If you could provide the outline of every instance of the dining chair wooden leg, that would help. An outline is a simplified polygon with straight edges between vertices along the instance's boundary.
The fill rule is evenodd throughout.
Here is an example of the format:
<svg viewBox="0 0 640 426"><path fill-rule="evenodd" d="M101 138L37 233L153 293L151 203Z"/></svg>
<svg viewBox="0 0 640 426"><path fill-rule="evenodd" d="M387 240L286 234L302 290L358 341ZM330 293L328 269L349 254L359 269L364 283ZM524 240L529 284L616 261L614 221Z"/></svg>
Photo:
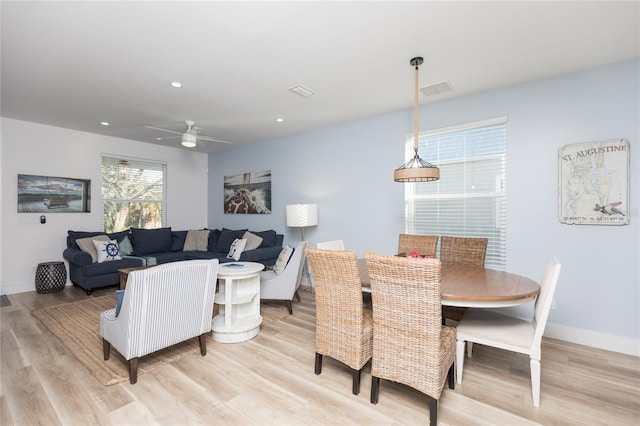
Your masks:
<svg viewBox="0 0 640 426"><path fill-rule="evenodd" d="M471 358L472 356L473 346L473 342L469 341L466 344L467 357Z"/></svg>
<svg viewBox="0 0 640 426"><path fill-rule="evenodd" d="M293 314L292 307L292 305L291 300L287 300L286 303L289 314Z"/></svg>
<svg viewBox="0 0 640 426"><path fill-rule="evenodd" d="M437 424L437 416L438 404L438 400L431 397L427 395L427 397L429 401L430 421L430 425L432 426L436 426Z"/></svg>
<svg viewBox="0 0 640 426"><path fill-rule="evenodd" d="M352 392L354 395L358 395L360 390L360 388L361 370L356 369L352 369L352 382L353 380L352 387Z"/></svg>
<svg viewBox="0 0 640 426"><path fill-rule="evenodd" d="M294 296L297 301L297 302L301 302L301 300L298 290L296 290L294 294Z"/></svg>
<svg viewBox="0 0 640 426"><path fill-rule="evenodd" d="M199 335L198 337L200 348L201 355L204 356L206 355L206 333Z"/></svg>
<svg viewBox="0 0 640 426"><path fill-rule="evenodd" d="M321 374L322 366L323 355L319 353L316 353L315 360L315 374L317 375Z"/></svg>
<svg viewBox="0 0 640 426"><path fill-rule="evenodd" d="M530 364L531 373L532 393L533 403L535 407L539 407L540 399L540 360L535 358L531 357Z"/></svg>
<svg viewBox="0 0 640 426"><path fill-rule="evenodd" d="M462 380L463 368L464 362L465 340L456 340L456 359L455 363L456 367L456 379L458 384L461 384ZM467 342L466 342L468 346L472 342Z"/></svg>
<svg viewBox="0 0 640 426"><path fill-rule="evenodd" d="M455 361L451 366L448 372L448 385L450 389L455 389Z"/></svg>
<svg viewBox="0 0 640 426"><path fill-rule="evenodd" d="M380 378L373 376L372 377L372 381L371 390L370 401L373 405L378 403L379 390L380 384Z"/></svg>

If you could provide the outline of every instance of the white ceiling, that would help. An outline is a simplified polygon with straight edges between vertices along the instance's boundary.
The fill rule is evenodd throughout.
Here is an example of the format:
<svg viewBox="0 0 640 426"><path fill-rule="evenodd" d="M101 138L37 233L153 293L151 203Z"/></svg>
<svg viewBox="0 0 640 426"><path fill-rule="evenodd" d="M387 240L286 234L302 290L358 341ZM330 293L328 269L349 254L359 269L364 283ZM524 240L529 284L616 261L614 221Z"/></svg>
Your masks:
<svg viewBox="0 0 640 426"><path fill-rule="evenodd" d="M206 152L282 137L412 107L414 72L408 61L416 55L426 58L420 69L420 87L447 81L455 91L419 100L423 103L447 99L606 64L640 56L640 1L554 2L419 2L379 1L335 2L53 2L1 1L1 114L5 117L141 141L179 147L181 138L159 141L154 138L168 135L144 127L148 125L184 131L184 120L194 120L207 136L231 141L235 144L203 143L194 149ZM301 84L317 93L306 99L290 93L287 88ZM185 84L182 89L170 88L169 82L176 80ZM286 119L284 123L275 123L276 116ZM100 126L100 121L109 121L111 126Z"/></svg>

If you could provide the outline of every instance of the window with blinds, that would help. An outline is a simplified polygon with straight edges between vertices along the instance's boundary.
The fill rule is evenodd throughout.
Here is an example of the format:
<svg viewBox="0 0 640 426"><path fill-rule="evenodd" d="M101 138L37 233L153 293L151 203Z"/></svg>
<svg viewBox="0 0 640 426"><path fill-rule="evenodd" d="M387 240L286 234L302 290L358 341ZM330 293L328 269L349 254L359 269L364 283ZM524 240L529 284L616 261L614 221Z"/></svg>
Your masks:
<svg viewBox="0 0 640 426"><path fill-rule="evenodd" d="M419 154L421 158L440 167L440 177L439 181L406 184L405 205L405 232L413 234L443 235L463 237L485 237L489 239L485 265L494 269L506 270L506 118L493 120L433 131L419 137ZM406 144L411 147L414 143L411 137Z"/></svg>
<svg viewBox="0 0 640 426"><path fill-rule="evenodd" d="M166 182L167 168L166 164L136 159L103 156L101 170L102 178L103 220L105 232L119 232L133 227L140 228L160 228L166 221Z"/></svg>

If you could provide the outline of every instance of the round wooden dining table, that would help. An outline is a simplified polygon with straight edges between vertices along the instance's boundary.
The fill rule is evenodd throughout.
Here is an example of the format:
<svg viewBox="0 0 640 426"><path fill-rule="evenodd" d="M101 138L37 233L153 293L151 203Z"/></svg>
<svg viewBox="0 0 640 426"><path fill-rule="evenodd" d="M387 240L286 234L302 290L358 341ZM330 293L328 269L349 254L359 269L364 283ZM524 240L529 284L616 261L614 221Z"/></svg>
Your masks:
<svg viewBox="0 0 640 426"><path fill-rule="evenodd" d="M514 273L465 265L442 263L441 270L441 305L448 306L486 308L496 308L520 305L534 300L540 291L540 285L533 280ZM363 289L366 293L371 291L367 267L364 259L360 259L360 272Z"/></svg>

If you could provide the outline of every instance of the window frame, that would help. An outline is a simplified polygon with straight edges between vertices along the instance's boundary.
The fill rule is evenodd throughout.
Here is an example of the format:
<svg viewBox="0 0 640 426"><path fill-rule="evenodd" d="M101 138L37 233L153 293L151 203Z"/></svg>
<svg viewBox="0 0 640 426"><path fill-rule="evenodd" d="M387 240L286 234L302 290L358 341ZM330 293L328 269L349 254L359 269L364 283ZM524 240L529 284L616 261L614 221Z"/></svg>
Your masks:
<svg viewBox="0 0 640 426"><path fill-rule="evenodd" d="M135 227L144 227L144 224L139 220L138 224L143 226L134 226L130 221L126 221L123 225L123 229L107 229L107 211L109 203L152 204L158 204L160 209L159 219L160 223L156 222L151 226L154 228L164 226L167 222L167 163L162 161L131 157L114 154L103 153L101 156L101 190L102 212L102 229L106 232L120 232ZM141 166L142 170L147 170L151 172L161 172L161 197L144 198L147 193L141 197L112 197L107 194L108 189L105 185L106 177L104 168L120 164L125 162L128 166L132 165ZM141 170L138 166L137 170Z"/></svg>
<svg viewBox="0 0 640 426"><path fill-rule="evenodd" d="M485 237L490 239L487 249L486 266L493 269L506 270L507 263L506 242L507 229L506 168L507 140L507 117L496 118L429 130L419 134L419 154L421 158L438 166L441 170L441 180L455 167L462 168L461 180L462 184L459 192L453 193L448 190L441 191L442 181L406 183L404 200L405 216L405 232L410 234L441 235L464 237ZM445 160L439 158L441 150L435 149L437 156L433 155L433 149L428 150L428 146L438 142L433 141L435 137L448 134L482 130L486 129L488 134L495 129L501 133L502 151L483 155L466 156ZM488 190L472 192L466 189L464 184L467 180L467 167L483 168L483 164L489 164L491 173L497 173L493 191ZM435 200L436 206L427 208L437 211L436 219L426 220L420 225L420 202ZM443 213L459 202L465 210L464 217L459 222L448 220ZM467 219L472 211L480 211L487 214L478 216L488 224L492 216L493 225L481 225L476 228ZM413 134L406 138L406 159L413 157ZM476 205L492 205L493 215L487 207L472 208L468 205L469 200ZM426 188L432 193L419 193ZM429 225L428 222L438 222L435 226ZM446 182L446 186L452 186L452 182ZM440 224L440 216L445 218ZM480 145L472 145L477 149Z"/></svg>

